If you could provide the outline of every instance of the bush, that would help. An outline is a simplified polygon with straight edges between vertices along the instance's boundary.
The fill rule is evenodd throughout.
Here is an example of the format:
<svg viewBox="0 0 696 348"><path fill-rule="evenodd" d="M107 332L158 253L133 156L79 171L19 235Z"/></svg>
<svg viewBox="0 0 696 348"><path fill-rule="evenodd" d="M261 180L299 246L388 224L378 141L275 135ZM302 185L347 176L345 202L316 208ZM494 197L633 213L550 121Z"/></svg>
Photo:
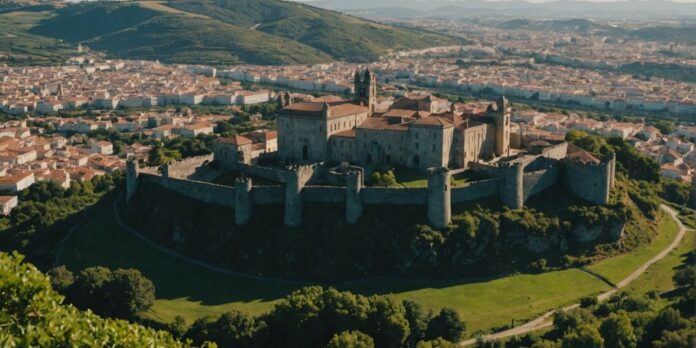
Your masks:
<svg viewBox="0 0 696 348"><path fill-rule="evenodd" d="M154 284L137 270L131 269L119 269L113 272L105 267L90 267L80 272L72 284L63 289L69 301L82 310L90 309L100 315L126 319L134 319L147 310L155 303L155 289Z"/></svg>
<svg viewBox="0 0 696 348"><path fill-rule="evenodd" d="M326 348L375 348L374 340L368 335L356 330L357 331L345 331L339 334L334 335L327 345Z"/></svg>
<svg viewBox="0 0 696 348"><path fill-rule="evenodd" d="M584 297L581 299L580 300L580 307L583 308L587 308L596 305L598 302L597 298L593 296L587 296L589 297Z"/></svg>
<svg viewBox="0 0 696 348"><path fill-rule="evenodd" d="M690 194L689 189L689 185L685 183L678 182L674 180L671 180L663 184L662 189L661 196L668 201L681 205L685 205L689 200Z"/></svg>
<svg viewBox="0 0 696 348"><path fill-rule="evenodd" d="M461 319L460 315L454 309L448 308L442 308L439 314L432 318L428 324L426 338L432 339L439 338L454 342L458 342L464 335L466 328L466 324Z"/></svg>
<svg viewBox="0 0 696 348"><path fill-rule="evenodd" d="M2 306L0 317L11 320L3 320L3 326L0 332L0 340L3 346L34 347L70 347L74 346L97 347L107 346L130 347L158 346L175 347L188 345L176 340L167 332L153 330L121 320L103 319L92 313L79 311L72 306L62 304L63 298L52 289L48 278L30 264L22 262L23 257L17 254L0 253L0 302Z"/></svg>

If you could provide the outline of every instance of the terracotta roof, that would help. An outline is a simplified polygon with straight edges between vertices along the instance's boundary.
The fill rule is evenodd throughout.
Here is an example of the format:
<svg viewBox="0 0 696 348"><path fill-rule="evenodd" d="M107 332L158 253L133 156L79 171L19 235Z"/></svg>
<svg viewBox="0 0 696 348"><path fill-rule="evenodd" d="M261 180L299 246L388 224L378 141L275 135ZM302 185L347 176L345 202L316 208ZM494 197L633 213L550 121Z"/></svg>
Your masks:
<svg viewBox="0 0 696 348"><path fill-rule="evenodd" d="M572 144L569 144L567 158L581 164L599 164L602 162L598 158L586 151Z"/></svg>
<svg viewBox="0 0 696 348"><path fill-rule="evenodd" d="M368 117L365 121L356 128L362 129L383 130L404 131L408 131L408 127L406 123L392 124L388 122L387 118L381 117Z"/></svg>
<svg viewBox="0 0 696 348"><path fill-rule="evenodd" d="M338 137L349 138L355 138L356 136L356 130L354 129L351 129L343 131L333 134L332 136Z"/></svg>
<svg viewBox="0 0 696 348"><path fill-rule="evenodd" d="M330 102L328 103L348 102L348 100L344 98L338 96L330 95L325 95L327 96L323 96L312 99L312 102L319 103Z"/></svg>
<svg viewBox="0 0 696 348"><path fill-rule="evenodd" d="M424 116L419 118L413 123L414 125L423 126L447 127L454 125L451 121L444 117L440 116ZM420 112L421 114L424 112Z"/></svg>
<svg viewBox="0 0 696 348"><path fill-rule="evenodd" d="M234 135L234 136L222 138L219 138L217 141L222 144L229 144L238 146L252 143L252 140L249 139L245 137L238 135Z"/></svg>
<svg viewBox="0 0 696 348"><path fill-rule="evenodd" d="M293 115L315 117L321 117L324 106L324 102L306 102L302 103L292 104L282 109L279 113L286 115ZM364 106L346 102L329 102L330 118L359 114L368 112L368 108Z"/></svg>
<svg viewBox="0 0 696 348"><path fill-rule="evenodd" d="M17 196L0 196L0 204L4 204L3 205L9 202L9 201L17 198Z"/></svg>

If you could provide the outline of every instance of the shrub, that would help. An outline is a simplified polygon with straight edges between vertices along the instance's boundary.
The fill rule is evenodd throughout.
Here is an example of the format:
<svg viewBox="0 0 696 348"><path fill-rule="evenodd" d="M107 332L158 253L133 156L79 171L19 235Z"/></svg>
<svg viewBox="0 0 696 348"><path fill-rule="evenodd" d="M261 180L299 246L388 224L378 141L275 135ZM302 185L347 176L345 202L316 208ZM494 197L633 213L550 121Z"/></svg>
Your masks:
<svg viewBox="0 0 696 348"><path fill-rule="evenodd" d="M339 334L334 335L327 345L326 348L375 348L374 340L368 335L356 330L357 331L345 331Z"/></svg>
<svg viewBox="0 0 696 348"><path fill-rule="evenodd" d="M62 304L63 298L51 288L50 280L31 264L22 262L23 257L17 254L0 253L0 302L2 306L2 316L11 320L3 320L3 326L0 332L0 340L3 346L25 346L59 347L82 346L92 347L107 346L133 347L154 346L178 347L188 345L176 340L167 332L153 330L121 320L103 319L89 312L81 312L72 306Z"/></svg>

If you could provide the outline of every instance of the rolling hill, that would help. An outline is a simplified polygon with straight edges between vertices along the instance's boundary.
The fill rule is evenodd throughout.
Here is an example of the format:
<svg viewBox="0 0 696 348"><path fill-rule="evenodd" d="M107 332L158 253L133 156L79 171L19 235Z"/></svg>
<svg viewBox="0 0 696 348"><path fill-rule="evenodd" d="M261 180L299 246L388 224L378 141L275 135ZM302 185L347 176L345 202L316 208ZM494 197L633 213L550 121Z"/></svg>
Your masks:
<svg viewBox="0 0 696 348"><path fill-rule="evenodd" d="M221 64L249 63L254 64L308 64L340 59L355 61L370 61L392 50L412 49L457 43L461 40L420 30L393 27L301 4L274 0L178 0L174 1L104 2L81 3L57 9L54 16L40 22L30 30L31 34L63 40L75 44L79 42L115 57L145 59L158 59L165 62Z"/></svg>

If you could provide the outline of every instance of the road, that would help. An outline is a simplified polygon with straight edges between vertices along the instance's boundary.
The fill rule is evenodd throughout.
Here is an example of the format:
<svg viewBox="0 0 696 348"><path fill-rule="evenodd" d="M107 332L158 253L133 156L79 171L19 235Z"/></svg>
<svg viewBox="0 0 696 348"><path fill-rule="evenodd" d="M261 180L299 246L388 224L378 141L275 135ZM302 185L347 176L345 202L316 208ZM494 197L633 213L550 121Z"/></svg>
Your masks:
<svg viewBox="0 0 696 348"><path fill-rule="evenodd" d="M600 294L597 298L600 302L605 300L618 292L618 290L628 285L642 274L652 265L666 256L677 247L688 230L679 219L676 211L662 203L661 208L667 212L678 225L680 230L674 240L664 249L659 253L647 261L627 277L617 284L615 288ZM509 337L522 335L551 326L552 324L552 316L558 309L555 309L544 314L539 317L524 324L502 331L493 334L482 336L485 341L493 341ZM460 346L468 346L476 343L476 339L472 338L459 343ZM562 308L559 310L566 311L579 307L579 303L576 303Z"/></svg>

